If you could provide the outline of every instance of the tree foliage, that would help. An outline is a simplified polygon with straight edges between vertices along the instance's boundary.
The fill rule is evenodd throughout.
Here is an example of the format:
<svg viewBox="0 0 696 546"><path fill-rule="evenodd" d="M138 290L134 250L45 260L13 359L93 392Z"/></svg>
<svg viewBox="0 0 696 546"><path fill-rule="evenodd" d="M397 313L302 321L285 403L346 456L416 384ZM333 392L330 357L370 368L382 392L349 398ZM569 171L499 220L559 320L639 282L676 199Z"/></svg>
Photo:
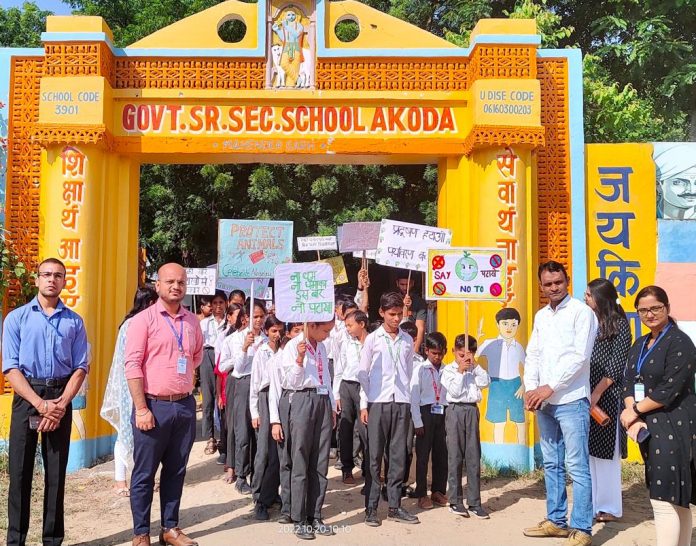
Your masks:
<svg viewBox="0 0 696 546"><path fill-rule="evenodd" d="M0 6L0 47L42 47L40 36L45 29L46 18L52 12L41 10L32 2L24 2L22 8L9 8L5 9Z"/></svg>

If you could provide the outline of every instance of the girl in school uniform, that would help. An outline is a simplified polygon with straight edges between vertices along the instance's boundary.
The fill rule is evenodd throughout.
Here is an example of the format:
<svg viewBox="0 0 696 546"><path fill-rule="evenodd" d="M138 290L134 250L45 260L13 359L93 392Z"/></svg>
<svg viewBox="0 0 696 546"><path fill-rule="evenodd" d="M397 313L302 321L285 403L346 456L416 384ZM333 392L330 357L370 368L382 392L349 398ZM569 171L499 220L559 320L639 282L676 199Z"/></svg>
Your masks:
<svg viewBox="0 0 696 546"><path fill-rule="evenodd" d="M269 408L269 394L272 371L270 367L272 359L279 350L280 342L285 330L285 324L273 315L269 315L265 321L263 330L269 340L262 344L256 353L252 362L251 383L249 397L249 404L252 426L257 431L257 449L254 461L254 471L252 481L252 495L255 502L255 516L257 520L269 520L268 509L276 500L278 496L279 480L279 465L278 452L271 434L271 426Z"/></svg>

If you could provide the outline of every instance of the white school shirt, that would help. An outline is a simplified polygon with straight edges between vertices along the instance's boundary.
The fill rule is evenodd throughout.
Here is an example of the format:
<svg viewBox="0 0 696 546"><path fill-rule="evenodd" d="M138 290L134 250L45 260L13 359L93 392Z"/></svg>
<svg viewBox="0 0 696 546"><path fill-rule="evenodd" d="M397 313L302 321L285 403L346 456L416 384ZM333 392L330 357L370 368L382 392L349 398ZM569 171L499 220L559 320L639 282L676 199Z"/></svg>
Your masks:
<svg viewBox="0 0 696 546"><path fill-rule="evenodd" d="M267 363L269 370L269 406L270 424L276 423L280 424L279 409L279 403L282 392L282 385L281 387L283 372L282 363L283 349L279 349Z"/></svg>
<svg viewBox="0 0 696 546"><path fill-rule="evenodd" d="M200 326L204 337L204 347L215 347L216 342L221 329L227 323L224 317L219 321L212 315L207 317L200 322Z"/></svg>
<svg viewBox="0 0 696 546"><path fill-rule="evenodd" d="M527 349L524 372L524 385L527 392L543 385L548 385L554 392L546 401L555 405L564 404L580 399L590 397L590 359L595 339L597 327L597 320L593 311L582 302L568 295L554 310L548 305L538 311L535 316L532 334Z"/></svg>
<svg viewBox="0 0 696 546"><path fill-rule="evenodd" d="M270 359L275 355L268 342L264 342L256 352L253 358L250 384L249 399L250 414L252 419L259 419L259 408L258 404L259 392L265 388L270 386L270 380L271 372L269 368Z"/></svg>
<svg viewBox="0 0 696 546"><path fill-rule="evenodd" d="M487 387L490 382L489 374L480 366L476 364L472 371L467 371L463 373L459 372L458 365L456 361L444 367L441 377L442 386L446 389L446 399L448 403L479 403L482 399L481 389Z"/></svg>
<svg viewBox="0 0 696 546"><path fill-rule="evenodd" d="M347 337L349 337L345 326L345 321L335 318L335 322L334 326L330 332L329 337L324 343L327 350L328 359L333 359L335 363L340 357L341 348L342 344Z"/></svg>
<svg viewBox="0 0 696 546"><path fill-rule="evenodd" d="M334 398L340 399L339 391L342 380L353 381L358 381L358 374L362 347L362 343L358 340L349 336L351 338L346 340L342 343L340 355L334 366Z"/></svg>
<svg viewBox="0 0 696 546"><path fill-rule="evenodd" d="M387 402L410 403L410 385L414 364L413 339L400 328L395 340L381 327L367 336L361 354L360 368L358 376L361 386L360 409L367 409L368 403L382 403Z"/></svg>
<svg viewBox="0 0 696 546"><path fill-rule="evenodd" d="M220 372L228 372L234 377L238 379L250 375L254 355L263 342L267 342L267 337L262 333L254 338L253 344L244 352L243 347L246 336L251 330L249 326L232 334L225 339L222 346L219 368Z"/></svg>
<svg viewBox="0 0 696 546"><path fill-rule="evenodd" d="M490 377L506 380L510 380L520 377L520 363L524 364L526 356L525 351L521 344L514 339L510 344L500 335L498 338L485 340L479 348L476 354L486 356L488 363L487 367ZM493 362L487 355L487 349L493 342L502 341L501 347L500 358L498 362Z"/></svg>
<svg viewBox="0 0 696 546"><path fill-rule="evenodd" d="M428 360L423 363L414 367L411 384L411 411L413 423L415 428L419 428L424 427L420 410L420 406L429 405L438 403L443 406L447 405L446 397L447 393L441 382L441 378L445 365L441 365L439 370ZM439 394L439 401L435 392L435 386Z"/></svg>
<svg viewBox="0 0 696 546"><path fill-rule="evenodd" d="M327 387L332 409L336 413L336 404L333 392L326 348L322 342L318 342L315 349L307 342L303 365L298 365L296 361L298 354L297 345L304 340L304 334L300 334L287 343L282 356L282 364L283 372L281 386L285 390L298 391L309 388L316 388L323 385ZM321 366L321 373L318 371Z"/></svg>

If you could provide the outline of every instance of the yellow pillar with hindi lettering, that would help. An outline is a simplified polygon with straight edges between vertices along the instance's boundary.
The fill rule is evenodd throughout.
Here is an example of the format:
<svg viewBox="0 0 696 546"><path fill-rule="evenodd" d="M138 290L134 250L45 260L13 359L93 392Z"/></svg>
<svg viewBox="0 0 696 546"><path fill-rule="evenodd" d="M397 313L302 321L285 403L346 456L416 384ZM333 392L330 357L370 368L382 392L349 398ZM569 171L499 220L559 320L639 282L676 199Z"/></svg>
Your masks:
<svg viewBox="0 0 696 546"><path fill-rule="evenodd" d="M90 346L90 369L87 379L85 409L74 410L68 471L84 467L99 456L109 452L112 447L114 430L98 415L111 362L118 326L131 302L137 282L138 162L117 157L94 145L57 145L47 147L42 154L40 206L39 260L55 256L66 265L66 286L60 297L65 304L83 317Z"/></svg>

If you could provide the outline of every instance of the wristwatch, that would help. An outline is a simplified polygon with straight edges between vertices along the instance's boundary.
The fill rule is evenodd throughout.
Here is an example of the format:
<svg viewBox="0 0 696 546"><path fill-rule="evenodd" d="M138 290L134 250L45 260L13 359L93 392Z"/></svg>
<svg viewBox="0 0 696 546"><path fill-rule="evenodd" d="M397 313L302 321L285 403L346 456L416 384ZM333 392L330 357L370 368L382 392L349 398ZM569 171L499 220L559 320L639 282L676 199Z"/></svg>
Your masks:
<svg viewBox="0 0 696 546"><path fill-rule="evenodd" d="M644 413L640 412L637 406L637 402L635 401L634 400L632 407L632 408L634 412L639 418L643 418L644 417Z"/></svg>

